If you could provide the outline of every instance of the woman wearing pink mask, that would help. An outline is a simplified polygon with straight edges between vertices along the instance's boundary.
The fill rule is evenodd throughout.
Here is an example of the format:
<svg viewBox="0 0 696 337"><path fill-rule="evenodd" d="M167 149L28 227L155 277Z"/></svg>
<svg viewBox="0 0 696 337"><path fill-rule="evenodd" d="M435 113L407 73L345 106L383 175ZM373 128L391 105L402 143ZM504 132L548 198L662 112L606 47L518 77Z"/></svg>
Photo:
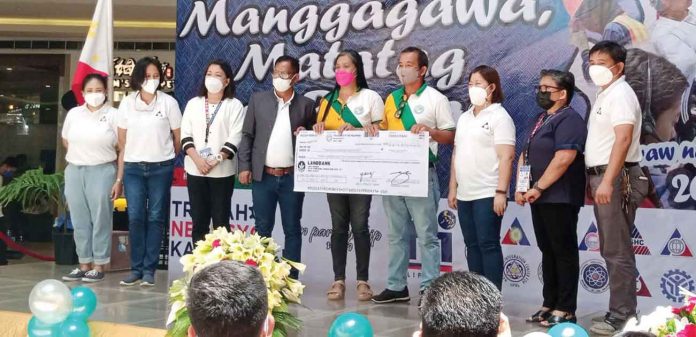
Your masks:
<svg viewBox="0 0 696 337"><path fill-rule="evenodd" d="M362 60L358 53L351 50L340 52L335 62L336 87L322 99L314 130L318 133L328 130L336 130L340 133L351 130L365 130L370 137L376 135L384 112L384 103L379 94L368 88ZM369 301L373 294L368 282L370 251L371 246L368 222L371 199L371 195L343 194L327 194L332 223L331 247L335 279L326 296L331 300L339 300L345 297L345 273L349 232L349 226L352 226L356 256L357 280L357 298L362 301Z"/></svg>

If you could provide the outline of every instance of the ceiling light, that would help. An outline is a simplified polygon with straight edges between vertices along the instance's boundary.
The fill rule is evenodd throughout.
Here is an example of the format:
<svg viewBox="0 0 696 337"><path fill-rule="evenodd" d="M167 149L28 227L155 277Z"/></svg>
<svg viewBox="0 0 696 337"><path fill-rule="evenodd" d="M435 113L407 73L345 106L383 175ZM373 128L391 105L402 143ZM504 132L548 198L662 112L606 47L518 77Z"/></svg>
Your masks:
<svg viewBox="0 0 696 337"><path fill-rule="evenodd" d="M11 67L7 67L6 69L7 71L11 71L14 69Z"/></svg>
<svg viewBox="0 0 696 337"><path fill-rule="evenodd" d="M47 88L51 88L51 85L48 84L44 86Z"/></svg>
<svg viewBox="0 0 696 337"><path fill-rule="evenodd" d="M88 27L90 27L92 20L70 19L52 19L34 18L0 17L0 24L9 25L25 25L48 26ZM166 29L176 29L176 22L172 21L145 21L123 20L114 20L114 28L143 28Z"/></svg>

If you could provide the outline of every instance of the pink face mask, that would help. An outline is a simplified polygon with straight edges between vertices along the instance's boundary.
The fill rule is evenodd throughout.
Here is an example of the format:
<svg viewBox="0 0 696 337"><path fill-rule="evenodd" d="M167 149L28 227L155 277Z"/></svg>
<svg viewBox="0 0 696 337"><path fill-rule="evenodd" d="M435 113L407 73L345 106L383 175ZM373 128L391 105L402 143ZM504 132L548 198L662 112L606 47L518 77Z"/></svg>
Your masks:
<svg viewBox="0 0 696 337"><path fill-rule="evenodd" d="M339 86L346 86L350 84L355 80L356 76L354 73L348 71L342 70L336 70L335 75L336 81Z"/></svg>

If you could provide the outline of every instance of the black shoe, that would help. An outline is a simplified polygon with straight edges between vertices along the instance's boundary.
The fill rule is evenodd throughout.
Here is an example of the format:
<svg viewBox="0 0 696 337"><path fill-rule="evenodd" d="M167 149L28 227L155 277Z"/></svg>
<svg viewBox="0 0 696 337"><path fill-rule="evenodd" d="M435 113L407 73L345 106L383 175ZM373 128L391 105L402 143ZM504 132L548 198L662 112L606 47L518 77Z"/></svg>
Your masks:
<svg viewBox="0 0 696 337"><path fill-rule="evenodd" d="M597 335L608 336L612 336L621 331L622 331L627 321L608 315L603 322L594 323L590 330L592 332Z"/></svg>
<svg viewBox="0 0 696 337"><path fill-rule="evenodd" d="M93 269L94 270L87 271L84 275L82 279L83 282L94 283L102 281L104 278L104 273Z"/></svg>
<svg viewBox="0 0 696 337"><path fill-rule="evenodd" d="M86 272L78 268L75 268L68 274L62 277L62 280L67 281L78 281L82 280L85 276Z"/></svg>
<svg viewBox="0 0 696 337"><path fill-rule="evenodd" d="M406 302L410 301L409 293L407 286L401 291L394 291L386 289L378 295L372 297L372 302L380 304L386 303L399 302Z"/></svg>

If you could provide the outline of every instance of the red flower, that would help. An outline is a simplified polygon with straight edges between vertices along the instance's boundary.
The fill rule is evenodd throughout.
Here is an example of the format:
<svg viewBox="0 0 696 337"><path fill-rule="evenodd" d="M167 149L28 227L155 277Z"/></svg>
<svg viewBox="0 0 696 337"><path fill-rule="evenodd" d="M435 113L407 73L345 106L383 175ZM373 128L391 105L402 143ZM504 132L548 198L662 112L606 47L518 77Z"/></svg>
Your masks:
<svg viewBox="0 0 696 337"><path fill-rule="evenodd" d="M256 261L250 259L246 261L245 264L250 266L257 267L258 267L258 265Z"/></svg>
<svg viewBox="0 0 696 337"><path fill-rule="evenodd" d="M691 297L688 299L688 303L691 304L696 304L696 297Z"/></svg>
<svg viewBox="0 0 696 337"><path fill-rule="evenodd" d="M696 325L694 324L688 324L683 330L677 333L677 337L696 337Z"/></svg>
<svg viewBox="0 0 696 337"><path fill-rule="evenodd" d="M212 247L215 248L220 246L220 239L217 239L212 242Z"/></svg>
<svg viewBox="0 0 696 337"><path fill-rule="evenodd" d="M692 301L692 299L690 299L688 304L682 307L678 308L673 308L672 311L675 315L686 316L691 314L696 306L696 301Z"/></svg>

